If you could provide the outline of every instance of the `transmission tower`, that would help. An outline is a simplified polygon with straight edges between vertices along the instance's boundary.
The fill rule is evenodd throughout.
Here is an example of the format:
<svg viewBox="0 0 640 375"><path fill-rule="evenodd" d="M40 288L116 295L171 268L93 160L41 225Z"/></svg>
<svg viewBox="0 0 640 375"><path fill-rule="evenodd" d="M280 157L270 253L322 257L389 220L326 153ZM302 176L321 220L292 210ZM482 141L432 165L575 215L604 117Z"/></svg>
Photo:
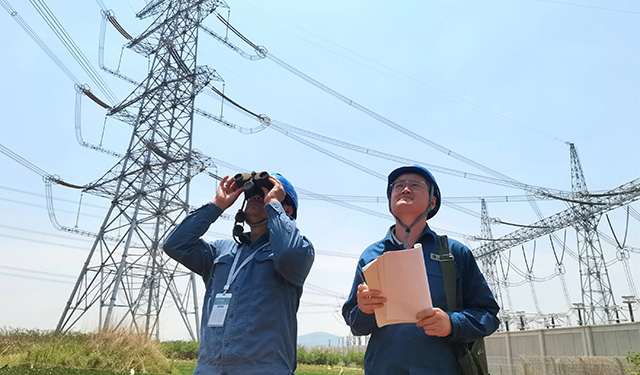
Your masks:
<svg viewBox="0 0 640 375"><path fill-rule="evenodd" d="M588 308L587 315L585 322L593 324L612 322L613 308L614 304L610 281L604 261L597 232L597 224L602 214L636 201L640 199L640 178L636 179L600 194L593 194L588 192L575 147L570 145L572 160L572 182L574 191L571 197L561 197L548 193L544 195L557 199L566 201L571 204L569 208L503 236L493 241L489 241L472 250L477 259L482 260L500 252L553 233L559 230L569 227L574 227L578 232L582 295L584 306Z"/></svg>
<svg viewBox="0 0 640 375"><path fill-rule="evenodd" d="M492 292L500 307L504 308L501 290L496 266L498 254L492 254L482 258L481 261L483 273ZM491 229L491 220L489 216L485 198L481 199L481 235L483 239L483 243L493 240L493 237Z"/></svg>
<svg viewBox="0 0 640 375"><path fill-rule="evenodd" d="M584 319L587 324L606 324L612 322L612 308L615 304L609 277L597 232L597 227L601 217L600 213L594 212L592 205L575 202L571 207L576 213L577 220L573 223L578 239L578 257L581 283L582 303L587 307ZM588 190L578 154L574 144L570 143L571 174L572 190L574 197L587 196Z"/></svg>
<svg viewBox="0 0 640 375"><path fill-rule="evenodd" d="M155 20L142 34L128 43L127 47L151 60L150 71L142 83L122 102L109 110L108 115L126 122L133 126L132 136L125 156L97 181L86 186L85 191L111 200L111 204L57 326L57 331L68 331L93 307L97 307L100 329L127 327L159 339L161 311L164 305L175 305L192 339L199 340L199 315L194 274L185 270L165 255L160 247L161 241L167 233L189 209L189 187L191 178L212 164L192 149L192 133L195 96L211 81L219 79L216 72L206 67L196 65L198 26L215 8L228 6L223 2L218 0L154 0L136 15L139 19L155 16ZM115 245L107 240L115 237L119 238Z"/></svg>

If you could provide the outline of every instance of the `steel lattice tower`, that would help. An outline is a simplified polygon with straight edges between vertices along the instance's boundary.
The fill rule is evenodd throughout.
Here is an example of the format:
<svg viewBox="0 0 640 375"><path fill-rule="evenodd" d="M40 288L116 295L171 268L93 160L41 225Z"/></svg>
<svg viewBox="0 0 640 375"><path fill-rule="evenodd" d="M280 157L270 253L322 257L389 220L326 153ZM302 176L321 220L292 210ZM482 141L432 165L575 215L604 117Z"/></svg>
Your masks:
<svg viewBox="0 0 640 375"><path fill-rule="evenodd" d="M68 331L97 303L100 329L126 327L159 338L159 322L162 309L168 299L176 307L192 339L199 340L199 315L194 275L163 254L161 240L189 209L189 185L192 177L211 164L192 149L192 133L195 96L211 81L219 78L213 70L196 64L198 27L202 20L219 7L227 7L224 2L217 0L154 0L137 14L138 18L156 17L149 28L128 43L127 47L151 59L150 70L145 80L120 104L110 109L108 115L127 122L134 127L126 155L96 182L87 185L85 192L112 199L110 207L57 326L57 331Z"/></svg>
<svg viewBox="0 0 640 375"><path fill-rule="evenodd" d="M496 300L501 308L500 313L501 316L504 308L499 280L496 267L497 258L500 254L493 254L481 258L481 263L483 272L489 287L493 293ZM491 229L491 219L489 216L485 199L481 199L481 236L483 239L482 244L493 241L493 235ZM500 319L502 324L502 319Z"/></svg>
<svg viewBox="0 0 640 375"><path fill-rule="evenodd" d="M609 277L597 232L597 226L601 217L600 213L595 213L591 205L573 202L572 207L578 218L573 225L576 231L578 240L578 258L580 271L582 298L582 302L586 308L584 320L588 324L609 324L612 320L612 309L615 305ZM588 194L586 182L577 151L574 144L570 143L571 172L572 190L575 197Z"/></svg>

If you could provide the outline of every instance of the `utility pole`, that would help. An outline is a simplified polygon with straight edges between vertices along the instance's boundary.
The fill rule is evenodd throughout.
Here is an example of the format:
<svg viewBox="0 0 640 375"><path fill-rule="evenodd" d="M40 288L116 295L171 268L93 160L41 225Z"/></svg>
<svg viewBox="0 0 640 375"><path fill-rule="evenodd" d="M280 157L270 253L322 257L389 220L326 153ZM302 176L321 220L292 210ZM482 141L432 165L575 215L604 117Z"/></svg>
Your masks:
<svg viewBox="0 0 640 375"><path fill-rule="evenodd" d="M215 71L205 66L196 66L198 30L199 24L218 7L228 7L222 0L157 0L149 2L136 16L141 19L154 16L155 20L142 34L128 42L127 47L151 60L149 74L138 87L123 101L109 110L108 115L133 125L133 129L126 155L98 180L85 188L85 192L111 199L111 204L57 326L57 331L68 331L95 305L100 329L128 328L159 339L161 313L167 299L176 307L192 340L199 340L199 312L194 274L180 267L162 252L161 242L170 229L188 212L190 180L212 163L192 150L192 133L195 96L211 82L220 78ZM114 237L121 239L114 244L105 239Z"/></svg>

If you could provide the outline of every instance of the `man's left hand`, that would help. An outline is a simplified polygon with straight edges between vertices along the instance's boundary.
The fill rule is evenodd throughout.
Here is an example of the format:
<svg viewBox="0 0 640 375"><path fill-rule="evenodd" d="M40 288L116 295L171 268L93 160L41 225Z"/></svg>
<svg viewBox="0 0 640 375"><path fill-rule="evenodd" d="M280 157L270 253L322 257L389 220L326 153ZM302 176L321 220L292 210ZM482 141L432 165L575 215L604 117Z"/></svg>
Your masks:
<svg viewBox="0 0 640 375"><path fill-rule="evenodd" d="M428 310L424 310L418 313L415 318L419 320L416 324L418 327L422 327L427 335L441 337L446 337L452 332L452 326L451 319L447 313L439 308L435 308Z"/></svg>
<svg viewBox="0 0 640 375"><path fill-rule="evenodd" d="M274 202L281 202L286 198L286 193L282 184L276 177L270 175L269 180L274 186L270 191L266 187L262 187L264 194L264 199L263 201L265 205Z"/></svg>

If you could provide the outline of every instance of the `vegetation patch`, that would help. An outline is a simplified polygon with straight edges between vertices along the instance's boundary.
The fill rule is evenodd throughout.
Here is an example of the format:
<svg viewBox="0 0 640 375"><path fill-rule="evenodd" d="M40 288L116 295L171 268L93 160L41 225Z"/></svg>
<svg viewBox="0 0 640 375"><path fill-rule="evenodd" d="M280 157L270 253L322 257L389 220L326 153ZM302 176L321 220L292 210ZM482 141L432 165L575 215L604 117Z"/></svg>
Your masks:
<svg viewBox="0 0 640 375"><path fill-rule="evenodd" d="M199 342L191 341L167 341L160 344L163 351L168 358L179 360L190 360L197 359L198 354Z"/></svg>
<svg viewBox="0 0 640 375"><path fill-rule="evenodd" d="M345 355L339 353L335 353L327 350L323 350L316 348L309 350L299 346L297 352L298 364L337 366L338 365L348 367L363 367L364 353L351 351Z"/></svg>
<svg viewBox="0 0 640 375"><path fill-rule="evenodd" d="M149 373L168 374L176 371L172 361L165 357L159 343L150 339L143 335L125 331L104 330L88 334L73 333L67 334L62 334L50 332L1 329L0 334L0 367L7 365L11 367L22 364L32 366L36 369L57 367L69 369L74 368L104 370L123 373L129 373L131 369L138 373Z"/></svg>
<svg viewBox="0 0 640 375"><path fill-rule="evenodd" d="M0 375L124 375L129 373L121 373L117 372L96 370L78 369L56 368L44 368L32 367L29 365L20 365L18 366L0 368Z"/></svg>
<svg viewBox="0 0 640 375"><path fill-rule="evenodd" d="M296 372L294 373L297 375L322 375L326 374L343 375L364 375L364 370L360 368L355 368L340 366L313 365L312 365L299 364Z"/></svg>
<svg viewBox="0 0 640 375"><path fill-rule="evenodd" d="M157 374L191 375L195 369L199 343L195 342L175 341L159 343L140 334L124 331L105 330L88 334L74 333L60 334L48 331L12 329L0 328L0 375L129 375L132 368L136 373ZM297 375L341 374L346 375L364 375L363 366L364 353L349 352L345 355L315 348L310 350L298 346L298 364Z"/></svg>
<svg viewBox="0 0 640 375"><path fill-rule="evenodd" d="M634 365L634 369L626 369L627 372L632 375L640 375L640 353L634 352L630 352L626 359L628 362Z"/></svg>

